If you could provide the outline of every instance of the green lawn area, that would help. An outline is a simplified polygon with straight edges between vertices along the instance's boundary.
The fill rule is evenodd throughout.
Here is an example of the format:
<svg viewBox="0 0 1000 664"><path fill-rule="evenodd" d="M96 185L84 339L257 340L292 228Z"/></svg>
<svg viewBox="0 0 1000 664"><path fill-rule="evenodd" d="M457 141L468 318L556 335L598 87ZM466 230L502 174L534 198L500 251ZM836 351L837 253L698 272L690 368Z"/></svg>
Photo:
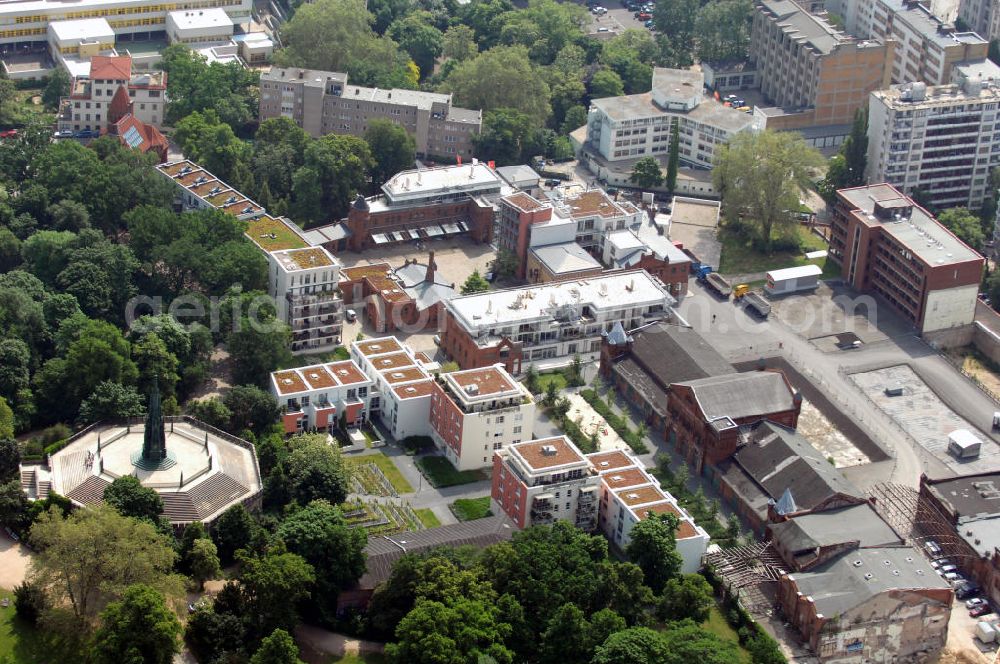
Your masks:
<svg viewBox="0 0 1000 664"><path fill-rule="evenodd" d="M458 471L446 458L438 456L425 456L416 459L416 463L430 483L437 488L466 484L486 479L486 474L481 471Z"/></svg>
<svg viewBox="0 0 1000 664"><path fill-rule="evenodd" d="M740 646L738 636L736 632L726 621L718 607L713 607L709 619L701 625L703 628L715 634L722 639L733 642L738 647L740 655L739 663L746 664L751 664L751 659L750 654Z"/></svg>
<svg viewBox="0 0 1000 664"><path fill-rule="evenodd" d="M719 271L723 274L744 274L762 272L770 270L812 264L817 264L824 268L823 279L834 275L838 272L832 264L828 269L824 264L825 259L807 260L804 255L807 252L827 249L827 245L821 238L810 232L806 226L798 225L796 229L800 239L801 249L797 251L775 251L769 254L756 250L749 240L725 228L720 229L718 236L722 244Z"/></svg>
<svg viewBox="0 0 1000 664"><path fill-rule="evenodd" d="M425 528L433 528L441 526L440 521L431 508L414 509L414 511Z"/></svg>
<svg viewBox="0 0 1000 664"><path fill-rule="evenodd" d="M277 368L280 370L295 368L343 360L350 359L350 355L348 349L343 346L339 346L332 351L325 353L294 355L289 360Z"/></svg>
<svg viewBox="0 0 1000 664"><path fill-rule="evenodd" d="M42 104L34 104L33 97L39 97L42 93L41 89L16 90L17 107L15 112L17 123L27 123L31 118L36 117L48 123L55 121L55 112L47 111Z"/></svg>
<svg viewBox="0 0 1000 664"><path fill-rule="evenodd" d="M0 608L0 662L12 664L43 664L52 660L52 652L43 642L41 633L31 626L16 619L12 593L4 589L0 589L0 596L11 598L11 605L6 608Z"/></svg>
<svg viewBox="0 0 1000 664"><path fill-rule="evenodd" d="M395 489L397 493L402 494L413 492L413 487L406 479L392 460L383 453L379 452L374 454L359 456L344 457L345 463L349 466L367 463L374 463L383 473Z"/></svg>
<svg viewBox="0 0 1000 664"><path fill-rule="evenodd" d="M556 391L561 391L567 387L567 381L563 372L559 371L557 372L545 373L539 374L538 379L539 392L543 395L546 391L550 382L555 383Z"/></svg>
<svg viewBox="0 0 1000 664"><path fill-rule="evenodd" d="M469 521L486 517L491 516L490 507L490 496L484 496L484 497L468 499L459 499L448 505L451 510L460 521Z"/></svg>

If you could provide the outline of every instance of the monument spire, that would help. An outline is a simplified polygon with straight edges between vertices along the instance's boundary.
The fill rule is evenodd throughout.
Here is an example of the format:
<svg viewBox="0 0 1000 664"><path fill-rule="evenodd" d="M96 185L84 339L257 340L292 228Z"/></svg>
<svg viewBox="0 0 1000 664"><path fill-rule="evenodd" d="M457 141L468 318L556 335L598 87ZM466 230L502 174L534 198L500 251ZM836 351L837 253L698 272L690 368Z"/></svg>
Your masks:
<svg viewBox="0 0 1000 664"><path fill-rule="evenodd" d="M142 456L143 461L152 466L157 465L167 458L164 425L162 416L160 395L158 387L158 379L154 378L149 400L148 411L145 423Z"/></svg>

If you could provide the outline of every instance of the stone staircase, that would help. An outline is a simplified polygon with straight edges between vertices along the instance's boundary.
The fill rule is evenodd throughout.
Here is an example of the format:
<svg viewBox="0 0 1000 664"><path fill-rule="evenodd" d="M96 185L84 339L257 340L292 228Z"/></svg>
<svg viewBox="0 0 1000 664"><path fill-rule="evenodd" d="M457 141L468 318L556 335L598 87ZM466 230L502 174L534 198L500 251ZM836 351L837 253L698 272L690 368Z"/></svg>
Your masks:
<svg viewBox="0 0 1000 664"><path fill-rule="evenodd" d="M67 497L83 505L95 505L103 502L104 489L110 484L107 480L95 475L91 475L70 491L68 492ZM41 495L43 487L39 486L39 494ZM47 495L49 489L46 487L45 491Z"/></svg>
<svg viewBox="0 0 1000 664"><path fill-rule="evenodd" d="M30 498L34 499L36 471L31 469L29 470L20 470L20 476L21 488L23 492L27 494Z"/></svg>

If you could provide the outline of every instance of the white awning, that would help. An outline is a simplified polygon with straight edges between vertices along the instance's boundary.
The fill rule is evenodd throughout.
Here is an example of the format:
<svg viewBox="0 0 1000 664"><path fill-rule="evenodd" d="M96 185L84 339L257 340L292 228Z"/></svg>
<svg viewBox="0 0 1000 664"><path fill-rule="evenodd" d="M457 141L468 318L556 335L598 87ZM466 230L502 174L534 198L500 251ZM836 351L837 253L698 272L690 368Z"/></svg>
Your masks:
<svg viewBox="0 0 1000 664"><path fill-rule="evenodd" d="M373 241L377 244L384 244L389 241L384 234L375 234L371 236Z"/></svg>

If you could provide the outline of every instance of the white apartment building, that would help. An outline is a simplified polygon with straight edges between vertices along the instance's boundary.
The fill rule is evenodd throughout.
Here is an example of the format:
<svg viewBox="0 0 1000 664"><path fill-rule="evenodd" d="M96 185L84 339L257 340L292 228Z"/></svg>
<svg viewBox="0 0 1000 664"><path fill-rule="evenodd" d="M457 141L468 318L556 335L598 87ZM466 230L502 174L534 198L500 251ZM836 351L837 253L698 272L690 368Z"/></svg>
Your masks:
<svg viewBox="0 0 1000 664"><path fill-rule="evenodd" d="M644 156L666 156L669 152L673 124L678 124L680 161L683 165L706 169L711 168L716 146L727 143L734 134L753 128L753 119L751 115L726 106L704 93L704 73L687 70L654 68L651 92L592 100L588 116L586 144L609 162L626 160Z"/></svg>
<svg viewBox="0 0 1000 664"><path fill-rule="evenodd" d="M73 21L83 19L106 19L116 37L161 34L165 31L168 13L175 11L194 11L221 8L237 23L249 23L253 4L248 0L185 0L181 2L158 3L152 0L28 0L23 2L12 2L0 3L0 45L14 45L21 49L44 48L49 25L62 21Z"/></svg>
<svg viewBox="0 0 1000 664"><path fill-rule="evenodd" d="M1000 102L1000 87L977 79L951 85L928 86L920 82L872 92L869 113L867 177L869 184L888 182L908 195L919 187L938 208L960 206L977 209L987 196L996 196L989 183L991 170L1000 164L1000 120L997 113Z"/></svg>
<svg viewBox="0 0 1000 664"><path fill-rule="evenodd" d="M291 434L313 431L327 431L339 426L341 421L349 428L358 426L368 419L370 402L374 396L373 383L352 360L334 362L308 366L289 370L272 372L270 378L270 390L279 404L284 433Z"/></svg>
<svg viewBox="0 0 1000 664"><path fill-rule="evenodd" d="M264 253L268 261L268 293L274 299L277 318L290 326L292 334L291 349L293 353L316 352L332 349L341 342L343 309L339 283L341 262L323 247L311 245L303 236L299 228L289 220L268 215L262 207L193 162L185 160L158 165L158 171L173 182L178 189L179 207L184 210L217 209L248 223L245 235Z"/></svg>
<svg viewBox="0 0 1000 664"><path fill-rule="evenodd" d="M954 25L941 21L926 5L913 0L846 0L845 5L845 23L847 31L862 38L875 38L894 41L891 79L893 83L923 82L929 85L942 85L951 82L952 67L958 62L981 59L987 56L988 42L975 32L957 32Z"/></svg>
<svg viewBox="0 0 1000 664"><path fill-rule="evenodd" d="M416 353L393 337L373 339L352 342L350 352L352 358L373 382L378 395L371 400L370 407L372 414L377 413L382 423L397 441L412 436L431 436L430 410L434 381L429 372L439 367L422 353Z"/></svg>
<svg viewBox="0 0 1000 664"><path fill-rule="evenodd" d="M250 220L267 214L265 209L203 168L188 160L159 164L157 170L172 181L180 190L177 199L182 210L191 210L215 208L232 215L241 220Z"/></svg>
<svg viewBox="0 0 1000 664"><path fill-rule="evenodd" d="M464 369L501 364L511 373L520 373L523 364L576 355L595 357L600 350L602 333L609 331L619 322L626 330L671 317L671 308L676 302L663 282L643 270L611 272L580 280L560 281L452 298L444 304L444 322L441 335L441 348Z"/></svg>
<svg viewBox="0 0 1000 664"><path fill-rule="evenodd" d="M629 545L632 528L651 514L671 513L679 519L679 525L676 535L677 550L683 561L681 572L686 574L698 572L702 565L702 560L711 538L677 502L675 498L661 488L658 480L650 475L638 460L625 451L616 450L608 452L598 452L587 455L587 460L600 478L600 502L598 523L605 536L619 548L623 549Z"/></svg>
<svg viewBox="0 0 1000 664"><path fill-rule="evenodd" d="M1000 4L994 0L960 0L958 10L959 17L975 32L988 41L1000 38Z"/></svg>
<svg viewBox="0 0 1000 664"><path fill-rule="evenodd" d="M535 402L532 394L500 365L441 374L433 386L430 415L431 435L438 447L459 471L490 467L494 452L531 437L535 411Z"/></svg>
<svg viewBox="0 0 1000 664"><path fill-rule="evenodd" d="M585 531L592 532L598 527L599 477L593 473L587 458L564 436L552 438L532 440L511 445L496 452L493 458L491 509L494 513L506 513L520 529L536 525L548 525L558 520L566 521Z"/></svg>

